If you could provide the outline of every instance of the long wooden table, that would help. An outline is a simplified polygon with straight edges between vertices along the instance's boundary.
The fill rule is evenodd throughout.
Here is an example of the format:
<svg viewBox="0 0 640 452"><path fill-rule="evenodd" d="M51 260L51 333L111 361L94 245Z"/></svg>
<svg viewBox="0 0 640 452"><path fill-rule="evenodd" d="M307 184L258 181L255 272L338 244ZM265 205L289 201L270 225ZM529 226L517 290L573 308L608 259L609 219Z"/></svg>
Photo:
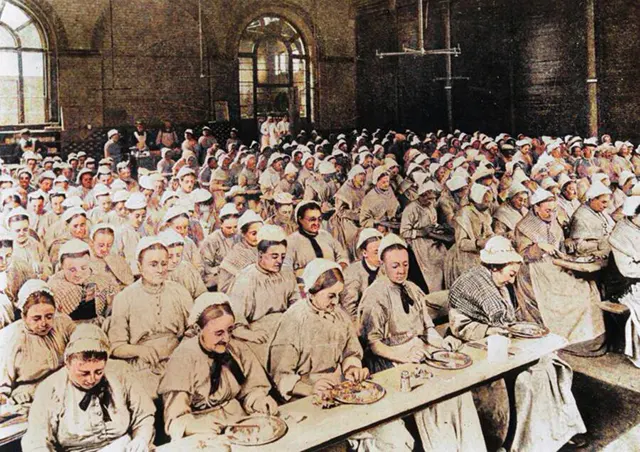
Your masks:
<svg viewBox="0 0 640 452"><path fill-rule="evenodd" d="M545 337L537 339L513 339L510 348L512 355L503 361L492 361L487 358L487 351L465 345L461 350L473 358L472 367L454 371L429 368L434 377L407 393L399 391L401 370L414 370L418 365L405 364L373 375L373 380L383 386L387 392L384 398L372 405L341 405L328 410L313 405L311 396L280 406L281 416L287 419L288 432L276 442L258 447L230 446L233 451L275 452L288 451L317 450L339 442L356 433L366 430L371 427L418 411L434 403L457 395L487 381L494 380L511 371L534 363L542 357L565 347L567 340L551 333ZM158 447L158 451L224 450L225 438L212 435L195 435ZM304 420L297 423L291 419L298 419L304 415Z"/></svg>

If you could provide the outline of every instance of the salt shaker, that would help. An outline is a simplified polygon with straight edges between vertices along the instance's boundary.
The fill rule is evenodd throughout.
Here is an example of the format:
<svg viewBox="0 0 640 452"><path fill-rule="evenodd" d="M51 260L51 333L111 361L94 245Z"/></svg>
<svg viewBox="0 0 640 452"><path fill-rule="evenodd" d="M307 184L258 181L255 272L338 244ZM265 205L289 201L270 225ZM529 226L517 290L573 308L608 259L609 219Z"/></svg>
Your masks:
<svg viewBox="0 0 640 452"><path fill-rule="evenodd" d="M411 390L410 379L410 375L408 371L405 370L401 372L400 381L400 391L403 392L410 392Z"/></svg>

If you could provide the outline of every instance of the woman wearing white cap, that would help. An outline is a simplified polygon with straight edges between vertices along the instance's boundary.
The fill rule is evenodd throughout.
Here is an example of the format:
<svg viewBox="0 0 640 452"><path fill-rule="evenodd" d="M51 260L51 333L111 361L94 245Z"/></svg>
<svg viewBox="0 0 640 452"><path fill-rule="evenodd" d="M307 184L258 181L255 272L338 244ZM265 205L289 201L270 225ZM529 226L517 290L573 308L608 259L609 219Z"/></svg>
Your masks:
<svg viewBox="0 0 640 452"><path fill-rule="evenodd" d="M379 272L380 262L378 255L378 248L383 237L382 233L376 229L372 228L365 228L360 232L356 245L356 249L361 259L350 264L344 271L344 289L340 295L340 303L343 308L355 322L357 318L358 307L364 292L375 280Z"/></svg>
<svg viewBox="0 0 640 452"><path fill-rule="evenodd" d="M115 164L119 163L121 161L123 150L121 144L119 143L120 139L120 135L117 129L111 129L107 134L108 139L104 146L104 158L108 158L110 157L113 159Z"/></svg>
<svg viewBox="0 0 640 452"><path fill-rule="evenodd" d="M376 227L378 222L385 220L391 220L396 218L400 205L395 195L390 187L390 175L385 166L378 166L373 172L372 180L374 187L365 196L362 202L359 221L361 227Z"/></svg>
<svg viewBox="0 0 640 452"><path fill-rule="evenodd" d="M204 263L204 273L203 277L205 284L210 291L215 291L217 287L217 282L220 265L225 257L239 240L237 233L238 218L239 216L237 210L233 204L227 204L220 210L219 217L219 226L216 230L209 234L199 246L199 251Z"/></svg>
<svg viewBox="0 0 640 452"><path fill-rule="evenodd" d="M474 183L471 188L470 197L470 203L461 209L455 220L455 245L449 249L445 263L445 286L450 288L456 278L469 269L479 264L479 254L488 239L494 235L492 227L492 217L489 210L494 200L493 193L490 187Z"/></svg>
<svg viewBox="0 0 640 452"><path fill-rule="evenodd" d="M290 267L283 267L287 249L287 239L284 231L279 226L265 225L259 231L257 237L258 261L240 271L228 293L236 321L236 327L233 333L234 337L245 341L256 354L262 364L266 366L267 345L276 326L283 313L300 298L300 294L295 275Z"/></svg>
<svg viewBox="0 0 640 452"><path fill-rule="evenodd" d="M143 194L139 193L132 193L125 202L124 206L127 212L127 222L119 226L116 232L115 242L114 246L118 253L124 257L130 266L134 276L139 275L139 271L135 251L137 245L141 238L140 230L145 221L147 213L147 203Z"/></svg>
<svg viewBox="0 0 640 452"><path fill-rule="evenodd" d="M141 272L141 278L118 294L113 301L112 317L108 333L112 348L112 357L126 360L145 383L145 388L150 395L155 398L158 384L169 356L179 343L187 328L187 316L194 302L186 288L175 282L168 280L168 249L158 237L145 237L137 244L136 255Z"/></svg>
<svg viewBox="0 0 640 452"><path fill-rule="evenodd" d="M317 201L322 207L322 211L327 212L332 208L333 202L333 197L338 189L335 179L336 169L333 163L325 160L319 163L317 174L307 180L304 190L303 200L308 201Z"/></svg>
<svg viewBox="0 0 640 452"><path fill-rule="evenodd" d="M5 217L5 221L8 228L15 236L13 244L13 258L21 260L34 269L39 278L46 280L53 272L53 267L44 247L42 243L34 238L31 234L30 225L30 214L20 206L11 210Z"/></svg>
<svg viewBox="0 0 640 452"><path fill-rule="evenodd" d="M507 201L502 204L497 210L493 216L493 230L498 235L502 235L513 241L516 224L525 216L528 210L529 191L520 183L512 183L507 193Z"/></svg>
<svg viewBox="0 0 640 452"><path fill-rule="evenodd" d="M112 199L113 207L107 218L107 222L114 225L119 227L124 224L128 221L127 210L125 206L126 202L130 196L129 192L125 190L116 190L112 195Z"/></svg>
<svg viewBox="0 0 640 452"><path fill-rule="evenodd" d="M299 277L309 261L315 258L323 258L337 262L344 268L349 264L348 255L340 243L328 232L321 227L322 221L321 205L314 201L301 201L293 212L298 225L298 230L287 238L288 245L287 250L287 263L291 265Z"/></svg>
<svg viewBox="0 0 640 452"><path fill-rule="evenodd" d="M408 205L402 214L400 230L400 235L406 240L415 256L418 265L430 293L443 290L444 286L444 271L443 266L447 250L444 243L432 235L438 224L437 212L435 207L439 196L439 189L433 181L427 181L418 188L418 199Z"/></svg>
<svg viewBox="0 0 640 452"><path fill-rule="evenodd" d="M315 164L315 157L311 154L309 149L307 147L303 153L302 159L301 161L302 167L299 172L297 180L304 188L308 180L314 177L315 171L314 172Z"/></svg>
<svg viewBox="0 0 640 452"><path fill-rule="evenodd" d="M607 212L611 198L611 190L604 185L598 182L594 182L587 192L585 204L578 208L571 219L568 243L571 245L572 251L581 256L596 256L606 258L610 252L608 237L616 224Z"/></svg>
<svg viewBox="0 0 640 452"><path fill-rule="evenodd" d="M43 280L32 279L25 282L18 293L16 307L21 314L21 319L0 330L0 336L3 346L0 352L0 404L14 404L13 409L19 411L28 409L32 401L37 385L49 375L61 367L64 349L75 326L72 320L66 315L56 311L53 294L51 290Z"/></svg>
<svg viewBox="0 0 640 452"><path fill-rule="evenodd" d="M605 332L602 314L596 303L600 301L600 295L595 282L581 279L553 263L553 258L564 253L564 236L562 228L556 218L557 204L552 194L539 188L531 197L531 209L516 227L515 240L516 250L525 260L517 279L517 298L524 319L546 325L552 332L568 339L570 346L566 350L576 354L588 356L601 355L605 350Z"/></svg>
<svg viewBox="0 0 640 452"><path fill-rule="evenodd" d="M163 399L165 430L173 441L195 434L220 434L224 425L232 423L239 418L256 412L275 415L278 411L276 402L268 395L271 388L267 375L253 353L245 343L232 338L235 319L227 296L220 293L205 293L196 300L188 319L189 323L199 334L183 341L173 353L160 383L159 392Z"/></svg>
<svg viewBox="0 0 640 452"><path fill-rule="evenodd" d="M506 450L559 450L566 443L585 446L585 440L578 435L584 434L586 429L571 391L572 371L568 364L552 354L542 358L539 362L519 373L515 380L514 397L509 402L515 406L516 418L515 429L512 435L508 435L509 443L502 445ZM473 341L497 334L507 334L509 325L522 320L512 290L523 259L513 248L510 240L501 236L496 236L488 241L481 253L481 265L470 270L457 279L449 293L449 316L451 329L454 335L465 341ZM504 389L498 392L493 384L487 392L478 392L493 400L505 397Z"/></svg>
<svg viewBox="0 0 640 452"><path fill-rule="evenodd" d="M91 322L101 326L109 313L116 289L103 274L95 272L91 266L90 248L88 244L78 239L73 239L68 241L60 248L59 265L60 270L49 279L49 286L53 292L57 310L69 316L76 322Z"/></svg>
<svg viewBox="0 0 640 452"><path fill-rule="evenodd" d="M251 154L243 158L243 168L238 176L238 186L242 187L248 190L258 190L259 188L260 171L257 168L257 156Z"/></svg>
<svg viewBox="0 0 640 452"><path fill-rule="evenodd" d="M168 279L178 283L186 289L194 300L198 296L207 291L207 289L199 272L189 261L183 259L184 238L179 234L170 228L157 235L168 249Z"/></svg>
<svg viewBox="0 0 640 452"><path fill-rule="evenodd" d="M107 221L108 217L113 205L109 188L105 185L97 185L92 192L95 199L95 206L88 212L87 217L89 221L93 224L103 223Z"/></svg>
<svg viewBox="0 0 640 452"><path fill-rule="evenodd" d="M334 199L335 203L335 213L329 221L330 229L334 236L349 253L350 260L355 260L357 257L356 243L358 239L359 228L360 210L364 198L366 193L364 187L366 176L366 171L359 165L355 165L349 172L347 176L347 180L340 188L335 195Z"/></svg>
<svg viewBox="0 0 640 452"><path fill-rule="evenodd" d="M53 224L59 221L64 210L64 208L62 204L66 198L66 194L63 190L54 188L49 195L49 201L47 209L40 219L37 233L40 238L44 239Z"/></svg>
<svg viewBox="0 0 640 452"><path fill-rule="evenodd" d="M90 224L88 220L88 215L84 209L77 207L70 207L61 216L61 226L65 229L54 239L49 247L49 256L54 268L58 260L60 248L70 240L76 239L90 244L89 233Z"/></svg>
<svg viewBox="0 0 640 452"><path fill-rule="evenodd" d="M102 223L92 227L90 235L91 243L91 266L94 272L105 276L115 291L114 295L118 293L135 281L130 267L127 262L122 256L112 253L115 236L115 229L113 225Z"/></svg>
<svg viewBox="0 0 640 452"><path fill-rule="evenodd" d="M173 174L172 169L175 163L175 162L172 158L172 149L165 147L161 148L161 160L157 162L156 171L164 177L168 179Z"/></svg>
<svg viewBox="0 0 640 452"><path fill-rule="evenodd" d="M368 378L369 372L362 364L363 352L349 315L339 306L338 297L344 286L340 266L334 262L323 259L315 259L307 265L303 277L307 298L296 303L284 313L269 347L269 359L268 368L282 396L288 401L315 394L321 396L344 379L357 382ZM382 451L410 451L415 443L401 421L393 421L384 425L368 430L349 439L350 444L359 450ZM362 440L366 445L356 446Z"/></svg>
<svg viewBox="0 0 640 452"><path fill-rule="evenodd" d="M184 238L183 258L190 263L202 274L204 271L204 264L201 256L195 243L188 235L191 222L190 212L180 204L177 204L165 213L161 225L162 230L169 228L173 230Z"/></svg>
<svg viewBox="0 0 640 452"><path fill-rule="evenodd" d="M288 193L293 195L298 199L302 198L304 191L303 187L297 182L298 169L293 163L289 162L285 168L283 175L273 192L274 196L281 193Z"/></svg>
<svg viewBox="0 0 640 452"><path fill-rule="evenodd" d="M267 167L261 175L259 180L260 188L264 196L268 196L272 195L280 180L283 169L283 156L277 152L273 152L270 156L267 163Z"/></svg>
<svg viewBox="0 0 640 452"><path fill-rule="evenodd" d="M64 353L64 367L49 377L38 387L29 417L29 426L20 446L25 452L49 450L98 452L106 447L125 452L145 452L149 450L154 434L154 404L133 376L115 367L107 366L109 351L109 342L104 332L94 325L81 325L73 332Z"/></svg>
<svg viewBox="0 0 640 452"><path fill-rule="evenodd" d="M294 198L292 194L288 193L276 193L273 198L275 213L267 219L265 223L279 226L284 229L286 234L289 235L293 234L298 228L293 218L294 206Z"/></svg>
<svg viewBox="0 0 640 452"><path fill-rule="evenodd" d="M559 176L558 183L560 189L560 193L557 197L558 213L558 220L564 229L568 230L571 219L576 210L581 206L580 202L577 198L578 194L577 182L564 173Z"/></svg>
<svg viewBox="0 0 640 452"><path fill-rule="evenodd" d="M456 227L454 219L462 207L468 204L468 196L469 190L468 179L460 175L454 174L445 184L437 205L438 214L440 223L447 224L452 228Z"/></svg>
<svg viewBox="0 0 640 452"><path fill-rule="evenodd" d="M462 343L452 336L443 339L436 330L430 316L429 309L425 302L425 295L419 287L407 280L409 272L409 256L406 243L395 234L389 234L381 241L378 252L386 275L379 275L375 282L365 291L359 309L360 340L366 346L365 355L370 363L369 368L375 372L390 368L396 363L418 363L437 349L457 349ZM461 395L439 403L419 412L414 415L424 449L428 451L479 451L486 450L478 417L470 391Z"/></svg>
<svg viewBox="0 0 640 452"><path fill-rule="evenodd" d="M633 189L637 184L637 180L634 174L628 171L623 171L618 177L618 181L613 192L610 205L606 212L610 213L612 219L616 222L624 218L624 214L622 212L622 208L626 199L633 194ZM636 190L640 189L640 186L636 189Z"/></svg>
<svg viewBox="0 0 640 452"><path fill-rule="evenodd" d="M252 210L248 210L238 219L237 226L241 240L233 246L231 250L224 258L220 264L217 279L217 290L225 293L229 291L238 273L244 268L256 262L258 257L257 244L258 244L257 235L264 223L263 219Z"/></svg>
<svg viewBox="0 0 640 452"><path fill-rule="evenodd" d="M16 238L13 233L4 229L0 228L0 329L5 327L15 320L16 316L15 307L18 291L24 283L26 281L37 277L32 266L22 260L13 258L13 251Z"/></svg>

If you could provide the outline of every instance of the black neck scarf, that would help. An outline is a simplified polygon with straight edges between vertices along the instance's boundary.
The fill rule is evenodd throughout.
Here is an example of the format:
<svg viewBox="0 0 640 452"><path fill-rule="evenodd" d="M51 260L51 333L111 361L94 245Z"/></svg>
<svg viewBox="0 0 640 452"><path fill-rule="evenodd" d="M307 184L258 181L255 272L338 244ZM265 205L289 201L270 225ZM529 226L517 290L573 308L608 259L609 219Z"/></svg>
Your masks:
<svg viewBox="0 0 640 452"><path fill-rule="evenodd" d="M299 229L300 234L305 237L309 240L313 248L316 258L323 258L324 256L321 248L319 244L316 239L317 235L311 235L305 231L301 226Z"/></svg>
<svg viewBox="0 0 640 452"><path fill-rule="evenodd" d="M366 262L365 258L362 258L362 265L368 275L368 286L372 285L376 278L378 273L379 268L374 269L376 270L371 270L367 263Z"/></svg>
<svg viewBox="0 0 640 452"><path fill-rule="evenodd" d="M200 342L199 344L201 349L209 358L213 359L210 370L210 376L211 384L209 394L210 395L214 394L218 389L220 384L220 379L222 368L225 367L229 369L236 380L241 386L246 380L244 373L235 359L229 351L222 353L218 353L206 350Z"/></svg>
<svg viewBox="0 0 640 452"><path fill-rule="evenodd" d="M404 284L400 284L399 287L400 287L400 291L401 299L404 311L407 315L410 311L410 307L414 305L414 301L409 294Z"/></svg>
<svg viewBox="0 0 640 452"><path fill-rule="evenodd" d="M99 383L87 391L78 406L85 412L94 397L98 399L102 412L104 422L110 422L111 418L107 409L112 402L111 390L106 378L103 377Z"/></svg>

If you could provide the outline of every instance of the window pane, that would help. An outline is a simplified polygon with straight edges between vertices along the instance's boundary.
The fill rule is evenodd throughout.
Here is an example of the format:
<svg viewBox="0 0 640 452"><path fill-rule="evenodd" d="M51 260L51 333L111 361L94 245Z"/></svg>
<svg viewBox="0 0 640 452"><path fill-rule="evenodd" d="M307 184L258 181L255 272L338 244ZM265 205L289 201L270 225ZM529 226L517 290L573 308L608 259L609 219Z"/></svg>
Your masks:
<svg viewBox="0 0 640 452"><path fill-rule="evenodd" d="M258 83L265 84L286 84L289 80L288 52L286 47L281 41L274 39L267 39L260 44L257 54L258 70Z"/></svg>
<svg viewBox="0 0 640 452"><path fill-rule="evenodd" d="M20 37L22 47L27 48L43 48L42 43L40 35L37 28L36 28L35 24L32 23L23 29L18 33Z"/></svg>
<svg viewBox="0 0 640 452"><path fill-rule="evenodd" d="M25 123L41 123L45 121L45 98L44 75L43 54L38 52L22 52L23 69L24 93Z"/></svg>
<svg viewBox="0 0 640 452"><path fill-rule="evenodd" d="M0 47L14 47L18 46L14 39L10 32L3 27L0 27Z"/></svg>
<svg viewBox="0 0 640 452"><path fill-rule="evenodd" d="M18 60L16 52L0 51L0 124L16 124L19 122L18 109Z"/></svg>
<svg viewBox="0 0 640 452"><path fill-rule="evenodd" d="M28 16L20 9L10 3L6 3L2 16L0 20L10 26L11 28L15 29L22 25L30 20Z"/></svg>

